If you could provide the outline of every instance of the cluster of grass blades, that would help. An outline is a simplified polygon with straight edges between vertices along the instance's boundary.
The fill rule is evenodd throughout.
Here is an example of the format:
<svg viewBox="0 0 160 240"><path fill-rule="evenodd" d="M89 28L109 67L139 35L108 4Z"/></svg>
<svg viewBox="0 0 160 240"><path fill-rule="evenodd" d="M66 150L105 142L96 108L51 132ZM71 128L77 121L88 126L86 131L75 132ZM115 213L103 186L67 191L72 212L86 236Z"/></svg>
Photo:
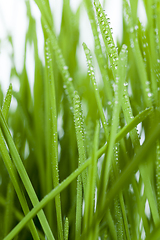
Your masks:
<svg viewBox="0 0 160 240"><path fill-rule="evenodd" d="M109 22L102 5L99 0L83 0L76 12L72 11L69 0L63 0L62 19L60 33L56 36L52 12L48 0L34 0L41 13L41 21L44 39L44 53L45 65L41 60L38 53L38 42L36 34L36 22L31 13L29 1L26 1L27 14L29 21L29 26L26 34L24 64L22 73L18 75L14 62L14 56L12 56L12 66L11 77L16 76L19 80L20 88L18 92L12 90L11 83L5 97L1 91L0 128L0 159L1 163L0 176L0 238L5 240L18 239L79 240L83 239L92 240L104 239L109 240L151 240L160 240L160 73L160 1L147 0L143 2L147 18L147 25L143 26L137 15L138 0L123 0L123 24L122 43L115 44ZM85 54L88 74L80 69L78 57L80 12L83 6L87 12L93 35L95 51L91 51L85 43L80 43ZM35 68L34 89L32 95L26 68L26 54L27 44L32 44L34 51ZM18 102L15 110L9 108L13 97ZM98 78L95 72L94 59L97 60L99 71ZM12 36L8 36L9 40L12 46Z"/></svg>

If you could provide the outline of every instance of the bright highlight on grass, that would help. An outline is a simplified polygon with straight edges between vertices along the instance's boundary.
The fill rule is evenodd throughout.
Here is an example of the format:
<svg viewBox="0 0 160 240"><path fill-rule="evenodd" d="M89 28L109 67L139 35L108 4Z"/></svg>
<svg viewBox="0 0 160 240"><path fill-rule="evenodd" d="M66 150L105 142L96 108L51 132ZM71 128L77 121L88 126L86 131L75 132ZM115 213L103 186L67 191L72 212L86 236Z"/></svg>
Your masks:
<svg viewBox="0 0 160 240"><path fill-rule="evenodd" d="M18 239L27 240L31 239L66 240L70 239L83 240L111 239L116 240L148 239L160 240L160 114L160 1L153 2L152 0L144 1L147 23L144 28L137 15L138 1L123 0L123 24L122 43L114 42L109 18L105 14L104 7L99 0L83 0L76 12L72 11L69 0L63 0L62 18L60 33L56 35L52 11L48 0L35 0L41 14L41 22L44 40L44 64L39 56L35 20L31 13L30 3L26 0L26 6L29 23L25 41L25 49L24 64L22 72L18 74L12 57L13 64L10 78L15 77L19 80L20 88L17 92L13 90L11 83L5 96L1 89L0 130L0 159L1 163L0 176L2 180L0 186L0 238L5 240ZM80 19L80 12L83 7L87 13L93 35L93 39L95 47L93 53L84 42L80 43L84 52L88 73L80 69L77 51L80 39L79 31ZM32 45L34 52L35 73L33 95L31 90L26 68L26 51L28 43ZM12 98L16 101L18 106L14 109L10 108ZM98 63L99 75L97 74L96 63ZM8 36L8 40L12 43L12 36ZM141 124L141 128L137 131L137 124ZM62 123L57 123L60 118ZM142 145L142 137L145 138Z"/></svg>

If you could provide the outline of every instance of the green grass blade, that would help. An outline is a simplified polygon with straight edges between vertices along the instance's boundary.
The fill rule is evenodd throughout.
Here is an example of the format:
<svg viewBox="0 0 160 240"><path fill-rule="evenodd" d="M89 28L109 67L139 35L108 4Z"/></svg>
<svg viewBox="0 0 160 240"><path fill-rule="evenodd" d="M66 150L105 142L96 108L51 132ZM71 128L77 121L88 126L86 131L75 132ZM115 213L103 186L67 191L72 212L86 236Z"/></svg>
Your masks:
<svg viewBox="0 0 160 240"><path fill-rule="evenodd" d="M51 119L51 123L50 124L50 119L48 125L52 125L48 127L48 142L49 148L48 153L49 163L49 171L51 166L51 168L53 177L53 184L56 188L59 184L58 162L58 145L57 124L57 115L56 100L56 96L54 83L53 72L53 68L51 55L50 46L50 41L46 39L46 57L47 77L47 85L48 83L47 90L47 94L49 98L48 101L48 111L50 111L48 117L52 118ZM55 199L57 216L57 220L59 236L60 239L63 240L63 234L62 217L61 204L60 195L57 195ZM51 136L49 132L49 131L51 131Z"/></svg>
<svg viewBox="0 0 160 240"><path fill-rule="evenodd" d="M78 166L79 166L86 161L86 154L84 142L84 137L83 124L82 117L83 119L81 108L80 99L78 94L75 90L74 107L74 116L75 126L76 134L78 149L79 157L79 161ZM87 177L87 173L85 170L82 174L82 179L83 183L84 193L86 192L86 185Z"/></svg>
<svg viewBox="0 0 160 240"><path fill-rule="evenodd" d="M89 76L91 80L94 90L94 92L98 108L101 119L105 133L106 139L107 141L108 137L109 133L108 134L107 124L104 114L103 107L102 105L100 96L98 90L97 84L95 79L95 75L93 65L91 52L90 51L85 43L83 43L83 46L85 53L87 61L88 67Z"/></svg>
<svg viewBox="0 0 160 240"><path fill-rule="evenodd" d="M97 22L95 16L93 5L92 1L90 0L85 0L86 7L92 30L95 44L95 52L98 63L102 77L105 89L106 95L107 98L109 103L112 102L113 98L113 90L111 84L109 80L109 78L107 70L106 60L102 50L102 47L100 42L99 35L97 27Z"/></svg>
<svg viewBox="0 0 160 240"><path fill-rule="evenodd" d="M92 154L92 158L91 163L89 167L89 171L87 184L87 188L85 197L85 201L84 218L84 228L86 228L87 229L91 222L92 217L93 217L95 205L95 195L96 187L97 169L97 158L96 153L98 149L99 128L99 122L97 121L94 138L93 145ZM95 228L94 232L91 232L89 236L89 239L97 239L96 233L98 229L98 224Z"/></svg>
<svg viewBox="0 0 160 240"><path fill-rule="evenodd" d="M121 73L122 73L122 69L126 67L125 64L127 55L126 46L123 46L120 54L119 59L118 71L120 75L117 75L115 85L116 83L115 90L115 97L113 109L112 123L109 141L108 144L108 150L106 155L106 159L104 163L103 171L101 180L102 192L101 194L103 195L101 197L102 205L105 198L106 186L107 188L108 182L110 169L114 145L116 137L116 133L118 129L119 119L119 115L121 104L120 100L122 97L122 91L123 87L124 77Z"/></svg>
<svg viewBox="0 0 160 240"><path fill-rule="evenodd" d="M12 162L5 144L4 140L1 129L0 132L0 151L4 162L9 174L14 187L19 199L23 210L26 215L29 211L29 209L25 198L22 192L18 183L18 179L16 171L14 166ZM12 87L10 84L5 100L3 104L2 113L4 110L5 117L7 117L11 101L11 95ZM29 223L30 230L34 239L39 239L37 232L37 231L33 222L32 220L31 223Z"/></svg>
<svg viewBox="0 0 160 240"><path fill-rule="evenodd" d="M105 14L99 1L100 0L96 0L94 3L100 28L104 42L107 52L110 62L110 63L112 70L114 78L115 82L116 81L117 73L118 57L118 53L116 48L115 45L112 34L111 29L109 25L109 19L107 19Z"/></svg>
<svg viewBox="0 0 160 240"><path fill-rule="evenodd" d="M38 199L31 183L28 176L21 159L19 155L17 150L10 133L8 127L4 118L1 109L0 111L0 120L1 128L3 132L5 138L11 153L12 157L13 160L25 187L31 200L34 206L35 205L40 201ZM39 219L41 223L45 233L50 239L54 239L54 238L49 226L43 211L41 211L38 215Z"/></svg>
<svg viewBox="0 0 160 240"><path fill-rule="evenodd" d="M89 159L85 162L79 167L69 176L61 183L40 201L23 219L20 223L18 223L16 227L9 233L5 239L5 240L9 240L13 237L26 225L28 221L34 217L42 208L58 194L62 191L79 175L90 165L91 161L91 159Z"/></svg>
<svg viewBox="0 0 160 240"><path fill-rule="evenodd" d="M69 228L69 221L67 217L66 216L64 227L64 240L68 240Z"/></svg>

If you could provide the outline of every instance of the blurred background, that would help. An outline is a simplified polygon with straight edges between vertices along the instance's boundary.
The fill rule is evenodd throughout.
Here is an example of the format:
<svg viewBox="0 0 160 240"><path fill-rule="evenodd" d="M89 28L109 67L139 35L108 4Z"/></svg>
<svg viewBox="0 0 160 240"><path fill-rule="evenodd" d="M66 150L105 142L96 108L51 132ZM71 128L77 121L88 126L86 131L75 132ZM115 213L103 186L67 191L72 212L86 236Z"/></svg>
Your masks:
<svg viewBox="0 0 160 240"><path fill-rule="evenodd" d="M13 88L17 92L19 88L19 82L14 75L10 80L10 73L12 65L11 55L14 51L14 59L13 59L17 72L21 73L23 66L24 56L25 36L29 25L29 21L27 17L26 3L25 0L0 0L0 82L2 89L4 93L8 90L9 82L12 82ZM79 31L80 29L80 37L79 46L77 52L78 57L80 66L82 71L87 71L87 66L84 53L82 48L82 44L84 41L93 52L93 39L89 21L86 11L83 5L83 0L69 0L73 11L76 11L79 5L82 4L81 11ZM113 30L113 35L115 42L121 42L122 34L122 0L100 0L101 3L111 21L111 26ZM39 55L44 64L44 51L43 47L44 43L40 19L40 13L38 8L33 0L29 0L31 7L32 15L36 20L36 28L38 39L38 47ZM50 0L51 9L52 9L55 26L56 33L58 37L60 30L62 11L62 6L63 0ZM34 71L34 64L33 47L28 43L26 51L26 64L27 72L32 91L33 91ZM144 25L146 24L146 20L144 8L142 0L139 0L138 7L139 14L140 18ZM13 41L13 47L9 40L8 36L11 36Z"/></svg>

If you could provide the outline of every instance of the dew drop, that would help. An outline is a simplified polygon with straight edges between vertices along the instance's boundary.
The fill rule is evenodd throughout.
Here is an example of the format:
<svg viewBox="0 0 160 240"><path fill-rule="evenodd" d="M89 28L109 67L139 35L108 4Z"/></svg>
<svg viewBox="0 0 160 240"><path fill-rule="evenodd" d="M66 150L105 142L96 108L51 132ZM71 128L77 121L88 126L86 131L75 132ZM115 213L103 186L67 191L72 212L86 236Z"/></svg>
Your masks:
<svg viewBox="0 0 160 240"><path fill-rule="evenodd" d="M64 66L63 68L64 70L68 70L68 66Z"/></svg>

